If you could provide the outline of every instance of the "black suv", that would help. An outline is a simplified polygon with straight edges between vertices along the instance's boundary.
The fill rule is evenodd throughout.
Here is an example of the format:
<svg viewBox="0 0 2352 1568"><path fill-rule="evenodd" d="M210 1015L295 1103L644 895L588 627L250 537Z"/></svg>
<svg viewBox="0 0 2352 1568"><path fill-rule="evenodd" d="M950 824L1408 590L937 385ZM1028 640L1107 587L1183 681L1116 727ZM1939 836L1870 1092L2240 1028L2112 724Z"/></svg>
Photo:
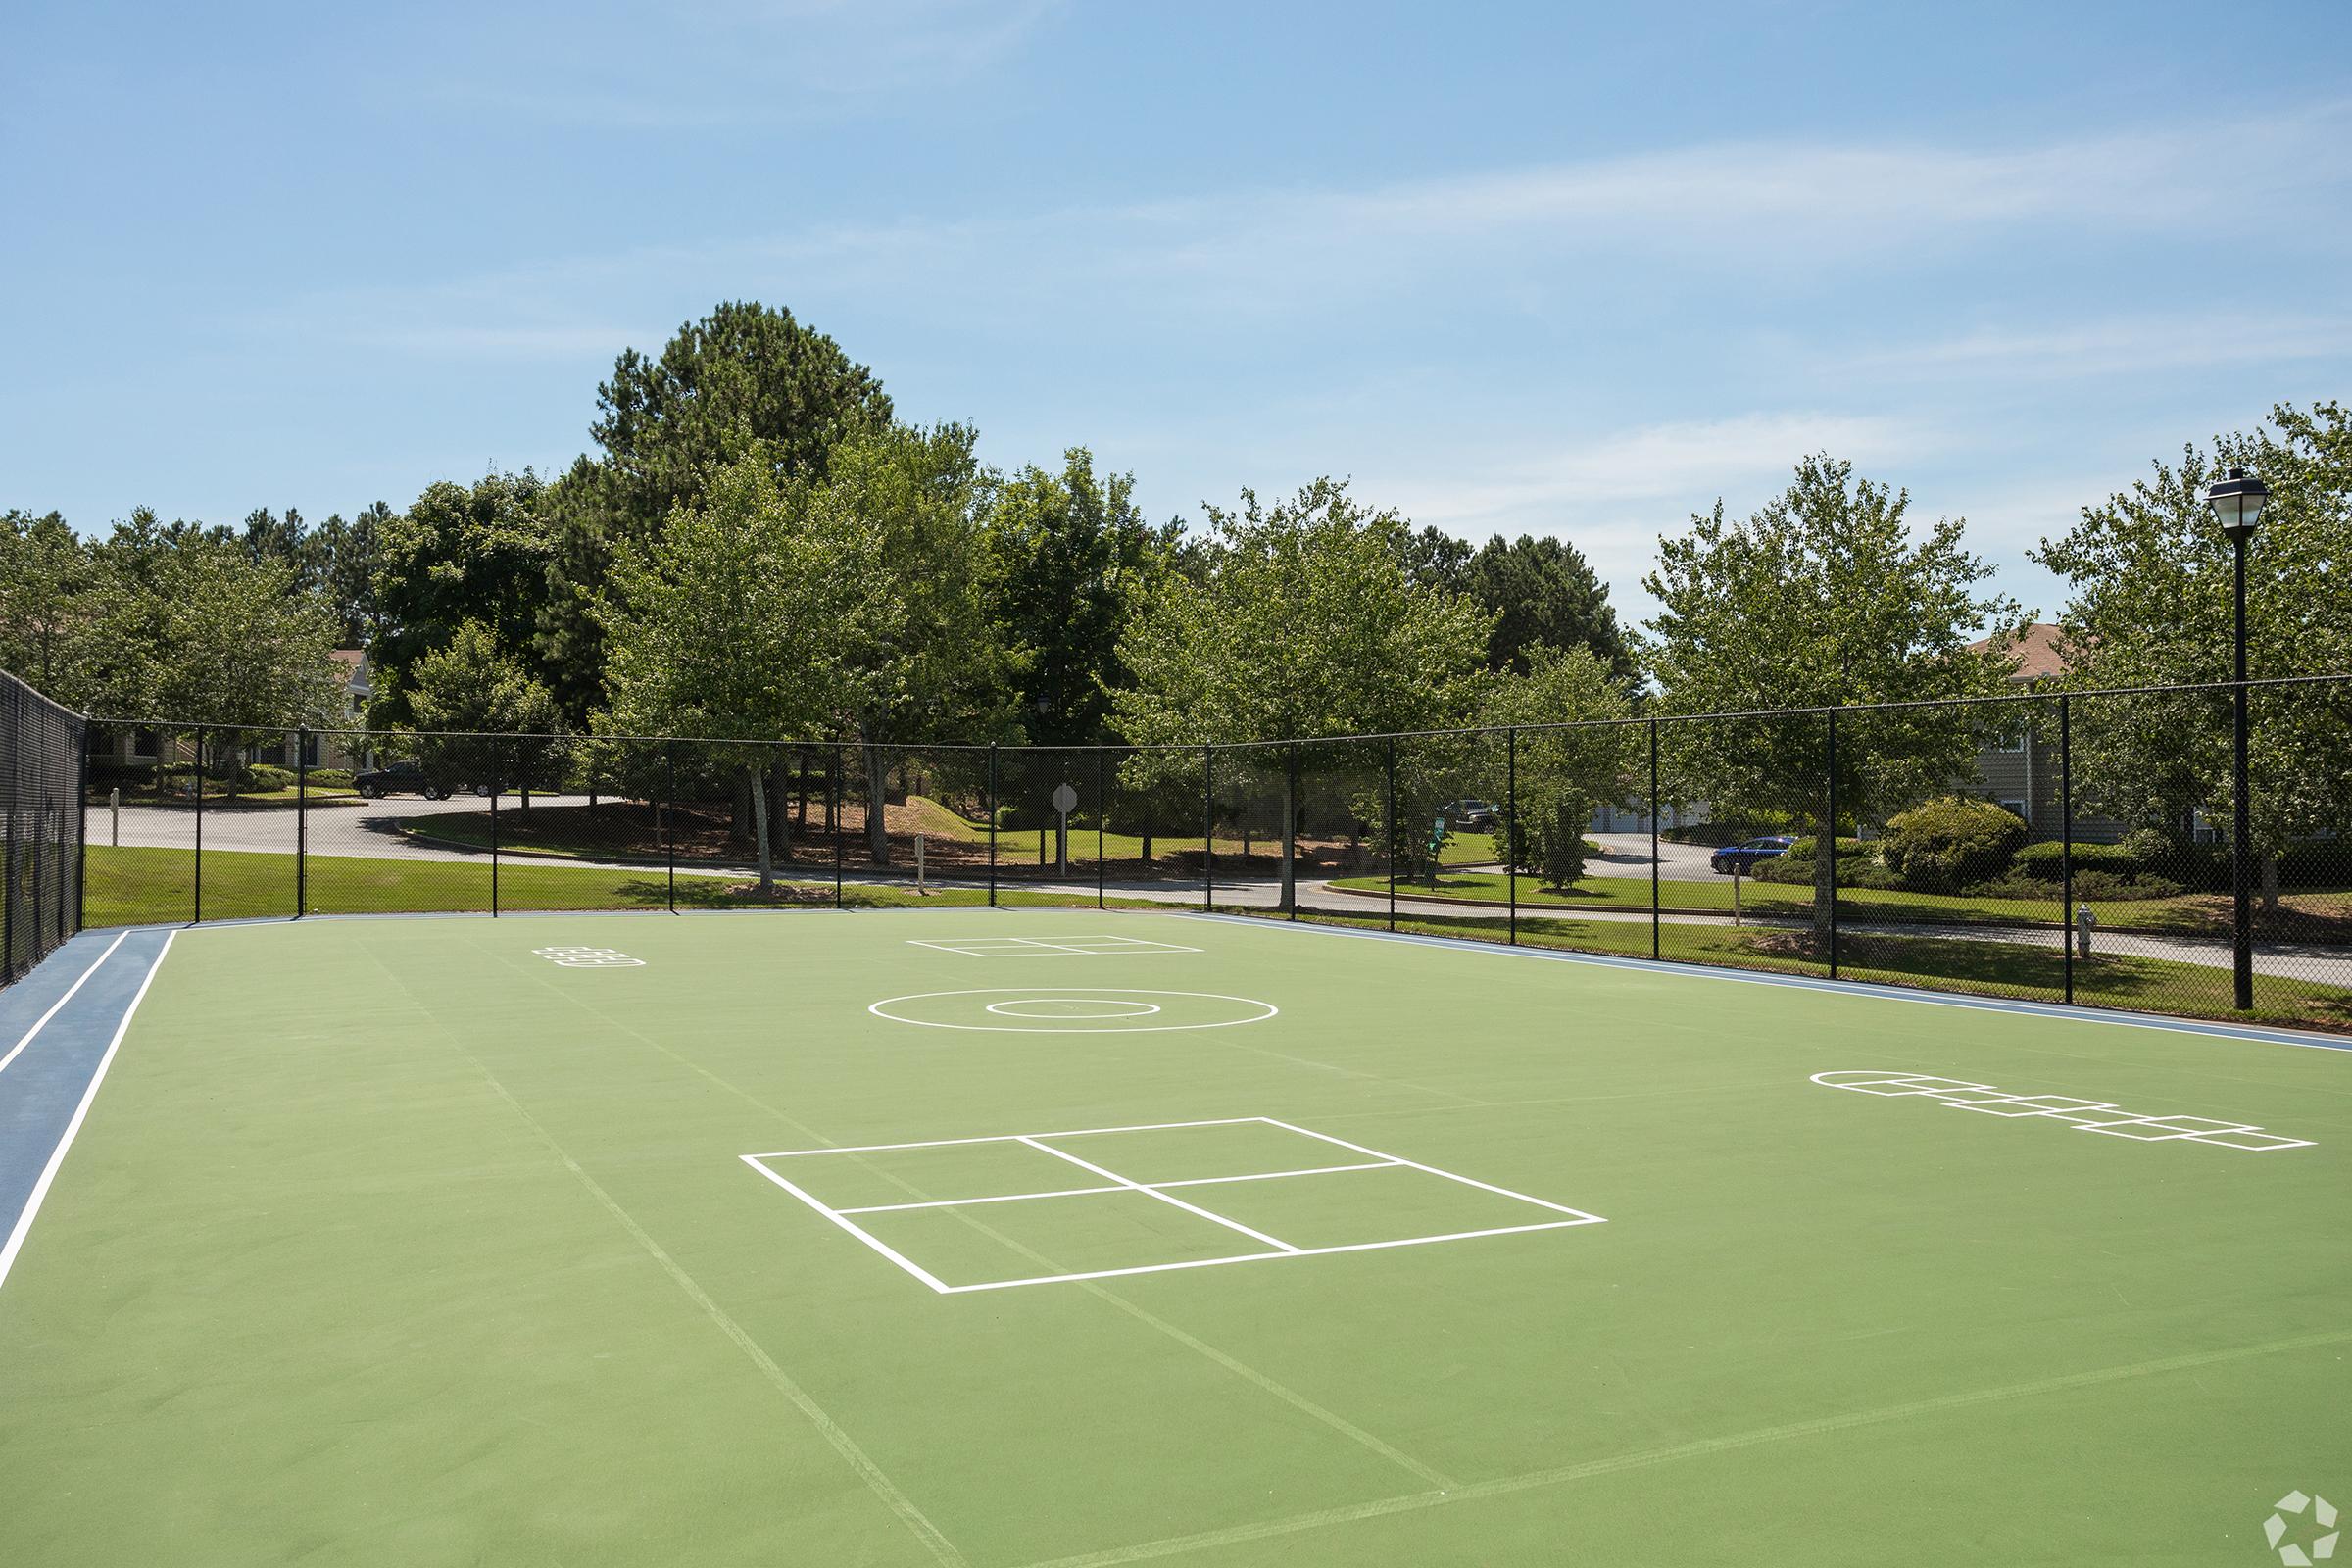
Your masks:
<svg viewBox="0 0 2352 1568"><path fill-rule="evenodd" d="M463 786L454 787L428 773L420 763L412 760L394 760L382 768L358 774L353 781L360 795L369 799L400 793L417 793L427 800L438 800L461 791Z"/></svg>

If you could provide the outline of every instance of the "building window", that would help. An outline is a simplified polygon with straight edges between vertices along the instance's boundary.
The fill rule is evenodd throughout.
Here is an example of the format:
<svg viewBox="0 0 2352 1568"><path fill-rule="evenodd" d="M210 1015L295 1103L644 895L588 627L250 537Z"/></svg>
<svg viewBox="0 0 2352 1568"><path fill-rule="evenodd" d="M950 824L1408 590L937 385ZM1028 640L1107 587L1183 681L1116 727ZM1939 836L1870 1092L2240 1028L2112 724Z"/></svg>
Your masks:
<svg viewBox="0 0 2352 1568"><path fill-rule="evenodd" d="M2021 799L2005 799L1998 801L1998 805L2030 823L2031 817L2027 803Z"/></svg>
<svg viewBox="0 0 2352 1568"><path fill-rule="evenodd" d="M2021 721L2013 731L2001 735L1996 742L1996 749L2003 754L2024 754L2030 745L2030 731L2027 725Z"/></svg>
<svg viewBox="0 0 2352 1568"><path fill-rule="evenodd" d="M159 739L158 732L154 727L140 726L131 731L128 756L138 760L150 760L156 758Z"/></svg>

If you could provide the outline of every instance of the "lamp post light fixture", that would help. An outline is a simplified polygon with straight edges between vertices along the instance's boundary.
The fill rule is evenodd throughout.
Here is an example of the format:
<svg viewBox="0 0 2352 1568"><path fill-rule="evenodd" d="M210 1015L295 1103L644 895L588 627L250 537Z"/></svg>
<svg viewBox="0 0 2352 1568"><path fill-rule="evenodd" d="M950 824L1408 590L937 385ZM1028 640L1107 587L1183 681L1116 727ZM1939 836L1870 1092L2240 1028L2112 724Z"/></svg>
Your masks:
<svg viewBox="0 0 2352 1568"><path fill-rule="evenodd" d="M2234 466L2209 486L2204 497L2223 532L2234 549L2233 818L2231 848L2233 898L2233 967L2235 1007L2243 1012L2253 1007L2250 855L2250 827L2246 606L2246 559L2270 491L2262 480Z"/></svg>

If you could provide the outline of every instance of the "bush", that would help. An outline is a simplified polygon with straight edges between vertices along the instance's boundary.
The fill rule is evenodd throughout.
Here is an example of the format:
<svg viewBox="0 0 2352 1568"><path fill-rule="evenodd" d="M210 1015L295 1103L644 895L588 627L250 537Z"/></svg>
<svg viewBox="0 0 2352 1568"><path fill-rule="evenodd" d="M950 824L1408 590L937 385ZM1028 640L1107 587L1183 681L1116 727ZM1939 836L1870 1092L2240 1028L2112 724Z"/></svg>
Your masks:
<svg viewBox="0 0 2352 1568"><path fill-rule="evenodd" d="M2180 883L2149 875L2126 875L2108 869L2077 867L2073 890L2077 903L2165 899L2179 897L2184 891ZM1969 892L1975 896L2056 903L2062 898L2063 880L2043 880L2013 867L2007 875L1973 886Z"/></svg>
<svg viewBox="0 0 2352 1568"><path fill-rule="evenodd" d="M2077 842L2071 853L2077 877L2092 869L2120 879L2131 879L2146 869L2137 848L2128 843L2112 845ZM2056 886L2063 882L2067 848L2059 840L2032 843L2017 851L2011 861L2013 875Z"/></svg>
<svg viewBox="0 0 2352 1568"><path fill-rule="evenodd" d="M234 787L240 791L264 793L292 788L296 782L296 775L292 770L270 764L254 763L238 768L234 780Z"/></svg>
<svg viewBox="0 0 2352 1568"><path fill-rule="evenodd" d="M355 776L351 770L343 769L320 768L309 770L308 779L312 785L329 788L350 788L354 786Z"/></svg>
<svg viewBox="0 0 2352 1568"><path fill-rule="evenodd" d="M1900 881L1881 860L1876 843L1841 837L1836 843L1836 886L1889 890L1900 887ZM1759 863L1753 875L1759 881L1791 885L1813 885L1818 874L1815 862L1816 839L1800 838L1788 854Z"/></svg>
<svg viewBox="0 0 2352 1568"><path fill-rule="evenodd" d="M1928 802L1890 819L1881 848L1884 859L1907 890L1936 894L1955 894L1965 887L2002 875L2027 838L2028 826L2021 817L1990 801L1953 796Z"/></svg>

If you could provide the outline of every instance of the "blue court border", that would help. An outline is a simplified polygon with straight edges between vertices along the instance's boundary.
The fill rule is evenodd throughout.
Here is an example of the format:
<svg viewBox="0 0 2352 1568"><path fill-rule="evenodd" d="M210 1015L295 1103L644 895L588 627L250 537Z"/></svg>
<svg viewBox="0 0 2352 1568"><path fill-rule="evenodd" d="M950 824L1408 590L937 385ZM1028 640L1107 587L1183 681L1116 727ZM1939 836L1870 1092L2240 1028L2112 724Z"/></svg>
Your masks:
<svg viewBox="0 0 2352 1568"><path fill-rule="evenodd" d="M84 932L64 944L0 999L0 1288L24 1249L37 1211L96 1096L100 1082L177 927L133 927Z"/></svg>

